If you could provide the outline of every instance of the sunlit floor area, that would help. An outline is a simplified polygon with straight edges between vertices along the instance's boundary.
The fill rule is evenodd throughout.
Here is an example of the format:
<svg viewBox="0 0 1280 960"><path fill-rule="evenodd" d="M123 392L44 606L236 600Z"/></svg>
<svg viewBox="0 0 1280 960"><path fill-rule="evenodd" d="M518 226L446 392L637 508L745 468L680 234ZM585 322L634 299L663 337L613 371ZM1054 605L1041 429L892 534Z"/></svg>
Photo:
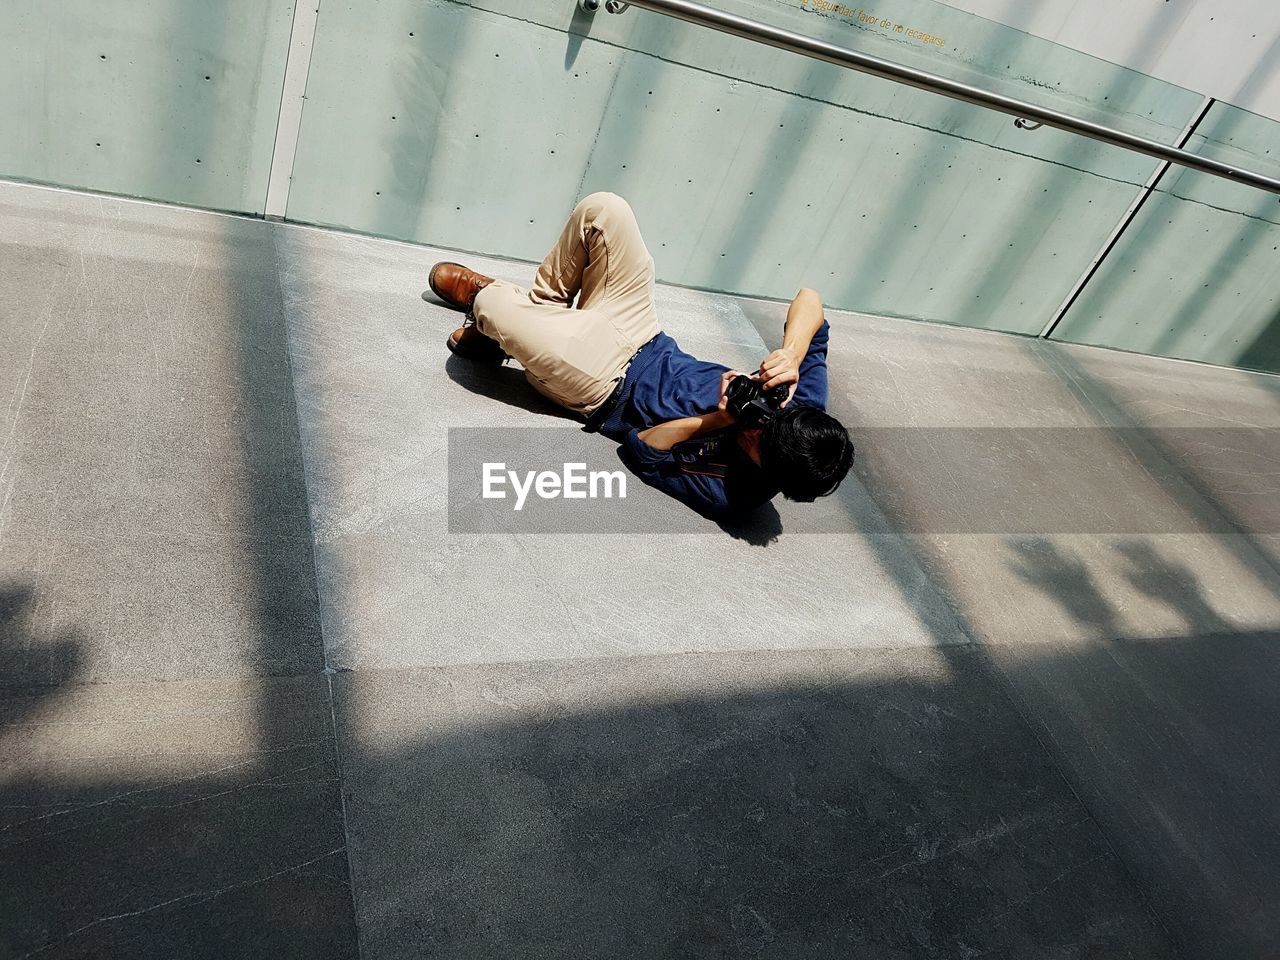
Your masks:
<svg viewBox="0 0 1280 960"><path fill-rule="evenodd" d="M420 297L432 262L450 258L527 285L534 266L302 227L0 182L0 917L0 956L20 958L676 958L1268 958L1280 943L1280 378L1021 337L831 311L831 410L849 425L860 452L840 493L811 506L780 501L745 524L722 527L635 483L624 502L559 529L468 532L453 514L449 448L476 428L512 428L526 454L553 431L617 465L612 443L587 434L533 391L515 366L475 366L444 349L460 315ZM786 305L658 286L662 326L692 353L749 370L780 340Z"/></svg>

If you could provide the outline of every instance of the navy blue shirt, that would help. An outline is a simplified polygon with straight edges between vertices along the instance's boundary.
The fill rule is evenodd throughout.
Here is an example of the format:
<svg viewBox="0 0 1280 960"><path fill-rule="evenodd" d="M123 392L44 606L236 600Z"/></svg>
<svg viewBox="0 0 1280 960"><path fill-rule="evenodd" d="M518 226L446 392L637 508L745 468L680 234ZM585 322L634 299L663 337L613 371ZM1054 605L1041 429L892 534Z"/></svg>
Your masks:
<svg viewBox="0 0 1280 960"><path fill-rule="evenodd" d="M741 514L772 499L779 491L738 444L735 430L717 431L674 446L670 451L656 450L638 437L639 432L661 423L714 411L719 404L721 376L730 367L697 359L680 348L674 339L663 332L641 349L628 368L616 407L600 426L600 432L622 444L621 457L634 474L705 515L719 519ZM800 365L797 389L791 403L826 409L828 394L826 359L830 328L824 319Z"/></svg>

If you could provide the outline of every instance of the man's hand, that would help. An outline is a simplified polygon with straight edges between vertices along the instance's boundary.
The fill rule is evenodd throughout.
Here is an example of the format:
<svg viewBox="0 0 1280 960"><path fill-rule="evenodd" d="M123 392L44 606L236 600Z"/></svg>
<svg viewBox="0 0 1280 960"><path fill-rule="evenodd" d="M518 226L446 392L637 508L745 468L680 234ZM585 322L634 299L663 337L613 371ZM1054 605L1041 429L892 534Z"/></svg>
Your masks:
<svg viewBox="0 0 1280 960"><path fill-rule="evenodd" d="M771 353L761 362L759 376L762 387L767 390L781 384L789 384L789 390L785 404L790 402L798 386L800 358L791 348L784 346Z"/></svg>
<svg viewBox="0 0 1280 960"><path fill-rule="evenodd" d="M791 403L798 385L800 365L808 352L814 336L824 323L823 307L819 295L810 288L801 288L789 307L784 330L783 345L768 355L761 364L759 374L762 388L769 389L782 384L789 385L787 398L783 405Z"/></svg>
<svg viewBox="0 0 1280 960"><path fill-rule="evenodd" d="M743 374L733 370L729 370L722 374L720 385L720 397L717 409L721 411L727 410L727 393L729 384L732 379Z"/></svg>

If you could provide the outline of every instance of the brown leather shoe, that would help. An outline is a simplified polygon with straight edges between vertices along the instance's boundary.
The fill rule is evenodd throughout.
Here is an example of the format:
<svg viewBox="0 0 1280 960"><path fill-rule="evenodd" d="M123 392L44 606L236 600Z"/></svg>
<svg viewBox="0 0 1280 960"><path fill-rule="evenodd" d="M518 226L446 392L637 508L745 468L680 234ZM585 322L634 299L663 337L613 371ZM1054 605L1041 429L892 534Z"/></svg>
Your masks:
<svg viewBox="0 0 1280 960"><path fill-rule="evenodd" d="M496 341L482 334L473 326L466 326L455 329L447 341L447 345L450 351L459 356L472 361L500 363L506 360L508 356Z"/></svg>
<svg viewBox="0 0 1280 960"><path fill-rule="evenodd" d="M448 305L458 310L469 311L478 292L493 282L492 278L480 274L454 262L439 262L433 267L429 276L429 286L433 293Z"/></svg>

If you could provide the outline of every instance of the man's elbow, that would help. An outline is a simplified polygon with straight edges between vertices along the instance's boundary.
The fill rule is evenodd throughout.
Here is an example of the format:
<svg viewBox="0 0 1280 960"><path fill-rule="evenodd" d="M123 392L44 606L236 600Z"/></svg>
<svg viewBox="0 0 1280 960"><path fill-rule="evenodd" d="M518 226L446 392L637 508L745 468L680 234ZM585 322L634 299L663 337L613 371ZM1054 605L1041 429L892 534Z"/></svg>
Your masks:
<svg viewBox="0 0 1280 960"><path fill-rule="evenodd" d="M815 305L820 308L822 304L820 295L814 290L810 288L800 288L794 299L797 303L807 302Z"/></svg>

